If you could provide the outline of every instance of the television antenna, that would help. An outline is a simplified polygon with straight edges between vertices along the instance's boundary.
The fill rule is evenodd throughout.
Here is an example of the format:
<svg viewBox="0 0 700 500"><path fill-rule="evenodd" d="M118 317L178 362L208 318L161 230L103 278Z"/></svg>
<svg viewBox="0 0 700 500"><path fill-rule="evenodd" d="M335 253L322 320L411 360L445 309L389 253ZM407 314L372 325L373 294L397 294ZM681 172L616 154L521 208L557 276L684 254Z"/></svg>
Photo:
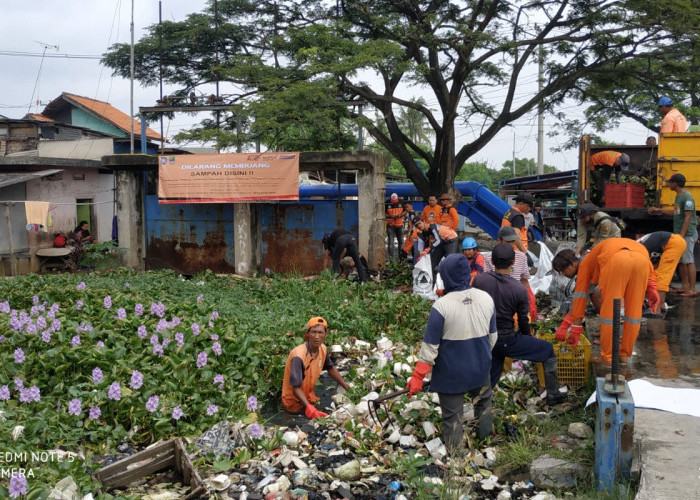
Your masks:
<svg viewBox="0 0 700 500"><path fill-rule="evenodd" d="M59 50L59 46L46 43L34 40L34 42L42 46L44 50L42 54L40 64L32 94L28 106L27 113L30 113L32 104L34 101L34 97L36 92L40 77L41 72L43 65L44 57L48 49L54 49L57 51Z"/></svg>

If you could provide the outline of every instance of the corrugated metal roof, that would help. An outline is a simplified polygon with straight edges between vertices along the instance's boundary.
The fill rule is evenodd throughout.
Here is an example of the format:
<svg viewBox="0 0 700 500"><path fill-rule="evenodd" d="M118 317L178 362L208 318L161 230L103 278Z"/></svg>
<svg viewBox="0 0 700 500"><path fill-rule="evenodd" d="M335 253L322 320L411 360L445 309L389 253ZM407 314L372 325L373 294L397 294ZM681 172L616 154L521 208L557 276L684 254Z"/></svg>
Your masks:
<svg viewBox="0 0 700 500"><path fill-rule="evenodd" d="M127 133L131 132L131 122L129 116L106 102L92 99L64 92L62 96L65 100L94 114L105 120ZM147 127L146 133L148 139L160 141L163 140L162 136L155 131ZM133 120L135 135L140 136L141 125L137 120Z"/></svg>
<svg viewBox="0 0 700 500"><path fill-rule="evenodd" d="M21 183L62 172L62 169L50 169L52 170L47 170L35 172L9 173L0 173L0 188Z"/></svg>
<svg viewBox="0 0 700 500"><path fill-rule="evenodd" d="M38 113L28 113L24 118L24 119L40 121L45 122L53 122L55 121L51 118L42 114Z"/></svg>

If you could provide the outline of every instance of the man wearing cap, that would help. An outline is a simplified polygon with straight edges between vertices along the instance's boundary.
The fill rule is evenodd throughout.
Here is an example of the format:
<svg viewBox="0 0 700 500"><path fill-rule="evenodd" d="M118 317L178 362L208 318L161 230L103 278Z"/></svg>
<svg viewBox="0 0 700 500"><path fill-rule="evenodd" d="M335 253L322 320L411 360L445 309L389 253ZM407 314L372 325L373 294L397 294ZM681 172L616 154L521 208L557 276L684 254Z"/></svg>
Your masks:
<svg viewBox="0 0 700 500"><path fill-rule="evenodd" d="M441 217L442 207L438 205L438 198L434 195L430 195L428 199L428 205L425 206L422 213L422 220L429 224L436 223L440 223Z"/></svg>
<svg viewBox="0 0 700 500"><path fill-rule="evenodd" d="M523 253L527 253L528 245L528 238L527 231L529 227L525 220L525 215L529 213L534 202L533 197L528 193L519 193L515 199L515 204L506 211L502 218L501 227L511 227L515 228L519 235L518 249Z"/></svg>
<svg viewBox="0 0 700 500"><path fill-rule="evenodd" d="M390 200L386 210L387 238L388 252L387 256L390 258L397 258L399 250L403 247L403 222L404 210L399 201L399 196L395 193L390 194ZM394 246L394 239L397 243L397 247Z"/></svg>
<svg viewBox="0 0 700 500"><path fill-rule="evenodd" d="M674 208L667 208L649 207L648 213L654 215L673 215L673 232L683 237L686 242L686 248L680 260L678 268L683 286L680 292L683 296L694 297L699 295L696 289L696 267L694 257L694 249L698 238L695 202L691 193L685 188L686 180L684 174L676 173L666 180L667 186L676 193Z"/></svg>
<svg viewBox="0 0 700 500"><path fill-rule="evenodd" d="M442 206L440 216L439 224L448 227L456 232L459 224L459 216L456 208L452 206L452 196L448 193L443 193L440 197L440 202Z"/></svg>
<svg viewBox="0 0 700 500"><path fill-rule="evenodd" d="M327 414L317 409L313 404L320 400L314 393L314 387L323 370L327 370L328 374L341 386L348 391L349 387L330 358L327 348L324 343L328 333L326 320L321 317L313 317L308 321L304 338L305 342L292 350L287 359L283 381L282 394L282 404L287 411L295 414L303 411L307 418L312 419L328 416Z"/></svg>
<svg viewBox="0 0 700 500"><path fill-rule="evenodd" d="M591 174L595 181L598 193L596 201L601 204L605 202L605 184L609 182L611 176L614 170L617 183L621 183L621 171L627 171L630 163L630 157L625 153L610 150L606 150L594 154L590 156L589 163Z"/></svg>
<svg viewBox="0 0 700 500"><path fill-rule="evenodd" d="M333 233L325 234L322 241L324 249L327 251L333 262L332 268L336 273L340 273L340 263L343 255L351 257L355 264L360 282L367 282L367 272L361 260L357 243L355 236L352 232L342 229L336 229Z"/></svg>
<svg viewBox="0 0 700 500"><path fill-rule="evenodd" d="M599 210L595 204L588 202L579 207L579 215L577 223L577 246L575 252L577 256L580 256L582 251L592 242L591 248L605 239L622 237L620 228L613 218L606 213Z"/></svg>
<svg viewBox="0 0 700 500"><path fill-rule="evenodd" d="M687 132L687 121L683 114L674 107L671 98L664 96L659 99L658 105L662 118L659 133L683 133Z"/></svg>
<svg viewBox="0 0 700 500"><path fill-rule="evenodd" d="M488 293L495 301L498 338L492 352L492 359L490 372L491 386L495 387L501 375L505 358L521 359L543 363L547 393L546 403L551 406L561 403L564 398L560 393L557 375L557 362L551 343L531 336L528 314L529 310L529 299L525 288L509 275L516 253L510 244L500 243L492 250L492 255L495 271L481 274L474 278L473 286ZM517 331L515 325L514 316L517 316Z"/></svg>
<svg viewBox="0 0 700 500"><path fill-rule="evenodd" d="M474 409L479 422L477 436L481 440L491 435L493 417L489 376L491 364L491 350L496 341L496 317L493 299L484 291L470 287L470 268L466 258L458 253L446 257L440 266L440 273L444 280L444 295L436 301L431 308L421 347L413 373L407 385L410 397L423 389L423 380L432 371L429 389L438 394L442 415L444 442L451 456L462 449L464 394L468 393L472 398L477 397Z"/></svg>

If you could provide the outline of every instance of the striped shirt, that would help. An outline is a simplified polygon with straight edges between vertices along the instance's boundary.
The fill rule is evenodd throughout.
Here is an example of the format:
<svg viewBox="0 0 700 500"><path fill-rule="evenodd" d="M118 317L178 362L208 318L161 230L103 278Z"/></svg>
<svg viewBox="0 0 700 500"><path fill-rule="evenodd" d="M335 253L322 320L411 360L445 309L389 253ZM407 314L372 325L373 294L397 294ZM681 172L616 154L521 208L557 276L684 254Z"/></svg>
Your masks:
<svg viewBox="0 0 700 500"><path fill-rule="evenodd" d="M520 282L525 279L529 281L530 277L530 273L527 261L527 257L525 253L515 250L515 257L513 265L511 269L510 276ZM487 272L496 271L490 254L485 260L485 264L484 271Z"/></svg>

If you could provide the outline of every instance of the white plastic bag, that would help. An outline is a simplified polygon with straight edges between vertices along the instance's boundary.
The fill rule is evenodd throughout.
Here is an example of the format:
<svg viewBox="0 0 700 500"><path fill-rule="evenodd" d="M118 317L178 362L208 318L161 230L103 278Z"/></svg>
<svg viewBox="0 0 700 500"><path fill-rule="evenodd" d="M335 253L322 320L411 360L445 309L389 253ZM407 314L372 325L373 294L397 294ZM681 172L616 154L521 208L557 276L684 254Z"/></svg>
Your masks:
<svg viewBox="0 0 700 500"><path fill-rule="evenodd" d="M433 290L433 286L432 271L430 255L428 254L421 257L415 265L413 269L413 293L430 300L434 300L437 298Z"/></svg>
<svg viewBox="0 0 700 500"><path fill-rule="evenodd" d="M537 271L530 279L530 286L534 294L536 294L541 291L549 295L549 290L552 279L551 272L553 255L547 246L543 242L540 245L540 252Z"/></svg>

